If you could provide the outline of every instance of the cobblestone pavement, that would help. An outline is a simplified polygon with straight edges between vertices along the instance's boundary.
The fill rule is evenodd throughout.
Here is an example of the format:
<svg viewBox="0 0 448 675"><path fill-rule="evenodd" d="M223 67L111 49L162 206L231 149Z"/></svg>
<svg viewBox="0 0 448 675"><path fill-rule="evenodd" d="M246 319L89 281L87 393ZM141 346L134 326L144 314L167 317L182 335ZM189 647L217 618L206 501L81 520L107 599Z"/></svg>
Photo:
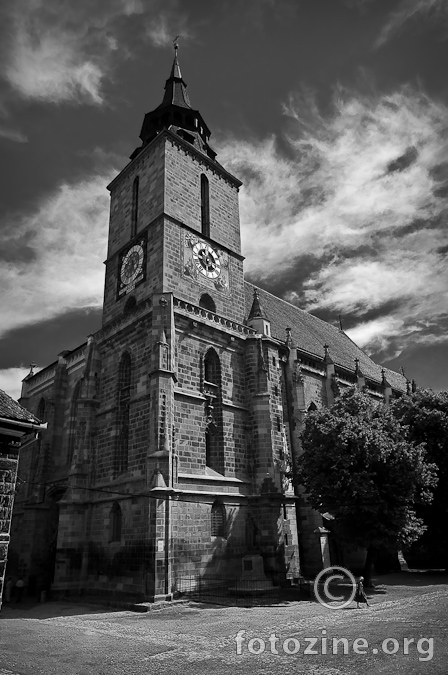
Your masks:
<svg viewBox="0 0 448 675"><path fill-rule="evenodd" d="M0 675L110 675L155 673L162 675L238 675L242 673L316 675L359 675L365 671L377 675L423 675L448 675L448 626L447 618L448 586L440 580L432 585L410 586L400 585L387 588L387 594L375 594L371 600L372 607L356 609L355 603L345 610L331 610L311 601L291 602L273 606L252 608L180 605L158 612L139 614L126 611L118 612L66 603L49 603L28 608L5 607L0 615ZM346 638L349 646L347 654L343 654L343 642L337 654L332 653L332 638ZM369 645L362 644L354 654L353 641L363 637ZM386 643L387 650L395 653L385 654L381 644L387 638L397 641ZM404 638L413 639L408 645L408 654L404 653ZM235 637L242 630L239 652ZM428 638L433 638L433 648L429 649Z"/></svg>

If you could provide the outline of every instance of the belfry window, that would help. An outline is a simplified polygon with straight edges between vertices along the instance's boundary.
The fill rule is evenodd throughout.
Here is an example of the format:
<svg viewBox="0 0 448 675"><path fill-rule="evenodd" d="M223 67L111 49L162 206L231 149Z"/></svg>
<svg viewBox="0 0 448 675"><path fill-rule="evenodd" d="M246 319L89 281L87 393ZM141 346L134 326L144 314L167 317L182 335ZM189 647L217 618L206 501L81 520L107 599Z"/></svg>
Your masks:
<svg viewBox="0 0 448 675"><path fill-rule="evenodd" d="M201 174L201 231L204 236L210 237L210 224L209 201L209 182L205 174Z"/></svg>
<svg viewBox="0 0 448 675"><path fill-rule="evenodd" d="M115 469L115 474L117 475L127 471L128 465L129 439L129 420L130 398L131 372L131 358L128 352L123 354L120 363L118 381L118 390L117 439Z"/></svg>
<svg viewBox="0 0 448 675"><path fill-rule="evenodd" d="M132 198L131 226L131 239L135 236L137 232L138 217L139 195L139 178L137 177L133 181Z"/></svg>
<svg viewBox="0 0 448 675"><path fill-rule="evenodd" d="M216 501L212 504L211 511L211 537L225 537L226 514L224 505L220 501Z"/></svg>

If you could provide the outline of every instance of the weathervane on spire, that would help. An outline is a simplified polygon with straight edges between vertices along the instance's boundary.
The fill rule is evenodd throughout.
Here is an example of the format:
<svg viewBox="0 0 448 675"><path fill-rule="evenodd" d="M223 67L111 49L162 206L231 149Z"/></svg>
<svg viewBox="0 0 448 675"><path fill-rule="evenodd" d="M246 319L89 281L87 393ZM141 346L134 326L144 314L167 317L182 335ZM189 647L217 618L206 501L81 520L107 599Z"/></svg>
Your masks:
<svg viewBox="0 0 448 675"><path fill-rule="evenodd" d="M183 36L180 35L177 35L173 41L174 49L176 53L177 51L179 46L178 43L179 38Z"/></svg>

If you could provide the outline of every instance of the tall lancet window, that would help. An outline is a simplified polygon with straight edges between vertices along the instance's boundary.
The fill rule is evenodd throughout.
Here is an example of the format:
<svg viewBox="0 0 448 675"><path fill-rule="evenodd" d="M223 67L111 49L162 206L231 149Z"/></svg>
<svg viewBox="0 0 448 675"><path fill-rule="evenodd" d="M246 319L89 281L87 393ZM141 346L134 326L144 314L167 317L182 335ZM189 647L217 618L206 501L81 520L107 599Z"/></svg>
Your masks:
<svg viewBox="0 0 448 675"><path fill-rule="evenodd" d="M224 473L224 452L223 429L222 399L221 384L221 365L218 355L213 348L210 348L204 356L203 365L203 391L206 397L206 403L205 412L206 416L205 437L205 465L219 473Z"/></svg>
<svg viewBox="0 0 448 675"><path fill-rule="evenodd" d="M209 201L209 182L205 174L201 174L201 228L202 234L208 237L210 236L210 224Z"/></svg>
<svg viewBox="0 0 448 675"><path fill-rule="evenodd" d="M119 369L118 386L117 439L115 469L116 475L126 472L128 467L129 441L129 419L130 399L131 377L131 357L126 351L121 358Z"/></svg>
<svg viewBox="0 0 448 675"><path fill-rule="evenodd" d="M122 535L122 513L120 505L115 501L110 511L109 520L109 542L117 542L121 541Z"/></svg>
<svg viewBox="0 0 448 675"><path fill-rule="evenodd" d="M131 227L131 238L135 236L137 232L138 217L139 195L139 178L137 177L133 181L132 200Z"/></svg>
<svg viewBox="0 0 448 675"><path fill-rule="evenodd" d="M67 459L67 463L71 464L74 454L78 441L79 441L77 432L78 426L78 421L79 401L81 394L81 388L82 382L80 379L75 387L71 403L70 411L68 444Z"/></svg>

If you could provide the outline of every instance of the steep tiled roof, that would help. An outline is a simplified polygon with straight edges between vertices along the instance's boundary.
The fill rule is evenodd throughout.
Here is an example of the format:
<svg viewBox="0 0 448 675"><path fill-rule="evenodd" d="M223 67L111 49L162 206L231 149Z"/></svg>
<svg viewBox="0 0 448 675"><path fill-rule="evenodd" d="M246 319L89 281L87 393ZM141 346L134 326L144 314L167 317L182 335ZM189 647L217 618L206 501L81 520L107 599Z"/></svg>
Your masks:
<svg viewBox="0 0 448 675"><path fill-rule="evenodd" d="M377 383L382 383L382 367L371 360L369 356L352 341L343 331L297 307L245 281L245 292L246 316L249 315L253 303L254 289L258 291L264 310L266 318L271 322L271 333L274 338L284 342L286 338L286 328L290 326L293 343L297 348L323 359L324 355L324 344L328 345L331 358L335 364L353 373L355 369L355 358L359 359L359 365L365 377ZM386 378L392 388L402 391L406 391L406 378L390 369L384 368Z"/></svg>
<svg viewBox="0 0 448 675"><path fill-rule="evenodd" d="M24 408L1 389L0 390L0 417L14 421L27 422L37 424L41 423L35 416Z"/></svg>

